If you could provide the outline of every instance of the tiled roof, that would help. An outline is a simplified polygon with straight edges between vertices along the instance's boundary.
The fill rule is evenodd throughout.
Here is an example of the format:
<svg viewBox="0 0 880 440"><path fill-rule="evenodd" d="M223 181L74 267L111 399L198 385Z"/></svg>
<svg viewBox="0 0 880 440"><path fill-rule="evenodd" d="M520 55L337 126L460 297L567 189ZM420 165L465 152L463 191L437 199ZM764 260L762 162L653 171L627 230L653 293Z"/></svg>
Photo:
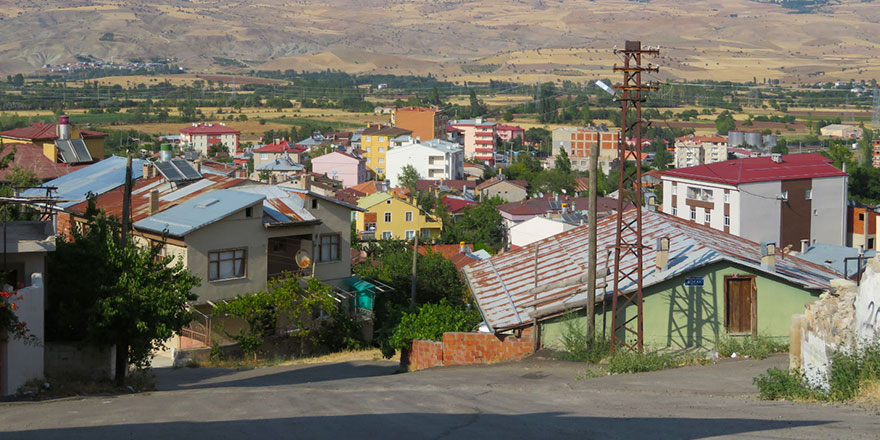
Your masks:
<svg viewBox="0 0 880 440"><path fill-rule="evenodd" d="M581 307L589 299L599 300L610 292L586 292L586 283L577 280L585 273L590 250L587 226L582 226L467 266L463 271L474 296L488 325L495 331L530 325L534 320L563 309ZM656 252L650 247L643 254L643 285L647 287L717 262L725 261L744 266L810 289L828 289L830 280L839 277L834 271L796 257L777 254L775 270L763 269L761 265L761 249L759 244L743 238L655 211L643 211L643 243L653 243L659 238L670 237L669 266L666 271L659 271L655 264ZM603 251L613 247L615 239L617 214L598 220L597 267L605 267L609 253ZM620 269L625 272L636 268L636 256L627 252ZM619 288L628 293L636 287L631 283L623 282ZM624 221L632 221L636 210L629 210L624 213ZM534 293L533 288L547 285L546 290ZM550 284L571 281L554 287Z"/></svg>
<svg viewBox="0 0 880 440"><path fill-rule="evenodd" d="M180 130L180 133L191 135L201 135L224 134L240 134L240 132L222 124L204 123L206 124L199 124L187 127Z"/></svg>
<svg viewBox="0 0 880 440"><path fill-rule="evenodd" d="M518 126L504 125L497 125L495 130L502 131L524 131L524 129Z"/></svg>
<svg viewBox="0 0 880 440"><path fill-rule="evenodd" d="M0 170L0 180L5 180L8 175L16 169L20 169L32 172L36 175L37 179L42 182L52 180L87 166L89 164L64 164L54 162L43 154L43 147L28 143L6 143L4 149L0 156L4 156L12 151L13 147L16 151L13 160L8 167Z"/></svg>
<svg viewBox="0 0 880 440"><path fill-rule="evenodd" d="M366 195L366 194L353 188L347 188L336 191L334 197L336 199L349 204L356 205L358 204L358 200Z"/></svg>
<svg viewBox="0 0 880 440"><path fill-rule="evenodd" d="M254 148L253 153L282 153L286 152L293 153L301 153L306 151L307 149L304 147L296 145L292 145L287 141L281 141L278 143L267 144L263 146L258 148Z"/></svg>
<svg viewBox="0 0 880 440"><path fill-rule="evenodd" d="M524 180L517 180L499 179L498 177L494 177L478 185L476 188L479 191L494 185L503 181L505 181L520 187L524 189L528 189L528 182Z"/></svg>
<svg viewBox="0 0 880 440"><path fill-rule="evenodd" d="M0 132L0 137L4 137L17 139L34 141L43 140L52 140L57 139L57 123L40 123L34 123L27 127L13 129ZM93 138L102 138L107 136L107 133L100 132L84 129L80 129L80 134L84 139Z"/></svg>
<svg viewBox="0 0 880 440"><path fill-rule="evenodd" d="M551 195L548 195L542 198L534 198L521 201L503 204L498 206L499 211L505 212L511 215L539 215L551 212L560 212L562 203L566 203L568 209L573 209L579 211L587 210L589 206L589 198L583 197L575 197L562 195L557 198ZM617 209L617 200L605 197L597 197L597 210L599 213L613 211Z"/></svg>
<svg viewBox="0 0 880 440"><path fill-rule="evenodd" d="M351 187L351 188L364 194L369 195L374 194L382 190L381 187L384 187L384 182L374 181L367 181L360 184Z"/></svg>
<svg viewBox="0 0 880 440"><path fill-rule="evenodd" d="M478 202L457 197L445 196L447 197L443 197L442 202L448 207L450 212L454 214L459 212L463 210L469 206L476 205Z"/></svg>
<svg viewBox="0 0 880 440"><path fill-rule="evenodd" d="M661 174L666 176L734 185L746 183L770 181L845 176L846 174L832 165L831 160L817 153L782 155L782 162L775 162L768 156L746 158L729 160L715 163L666 171Z"/></svg>
<svg viewBox="0 0 880 440"><path fill-rule="evenodd" d="M675 139L676 142L683 142L690 141L696 143L727 143L728 139L723 136L707 136L687 135Z"/></svg>
<svg viewBox="0 0 880 440"><path fill-rule="evenodd" d="M449 125L472 126L479 126L481 127L494 126L498 125L496 123L485 120L479 123L473 119L466 119L464 120L457 120L449 121Z"/></svg>
<svg viewBox="0 0 880 440"><path fill-rule="evenodd" d="M472 250L474 245L466 244L467 252L462 254L460 246L461 245L456 244L452 245L419 245L418 251L420 255L427 255L429 247L432 252L438 253L453 263L460 272L465 266L481 260L470 255L469 255L471 248Z"/></svg>
<svg viewBox="0 0 880 440"><path fill-rule="evenodd" d="M382 136L395 137L403 135L411 135L413 131L397 127L393 127L372 125L364 130L361 135L377 135Z"/></svg>
<svg viewBox="0 0 880 440"><path fill-rule="evenodd" d="M463 192L465 188L476 189L476 182L469 180L433 180L421 179L417 181L417 189L420 191L428 191L443 186L461 191Z"/></svg>

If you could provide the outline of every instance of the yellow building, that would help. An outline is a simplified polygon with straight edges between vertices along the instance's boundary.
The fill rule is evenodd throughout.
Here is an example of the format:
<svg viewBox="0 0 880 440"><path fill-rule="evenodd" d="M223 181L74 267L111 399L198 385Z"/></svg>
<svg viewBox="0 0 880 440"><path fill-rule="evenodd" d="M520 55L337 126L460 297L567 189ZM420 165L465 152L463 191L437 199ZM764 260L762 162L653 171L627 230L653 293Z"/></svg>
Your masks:
<svg viewBox="0 0 880 440"><path fill-rule="evenodd" d="M410 240L414 238L416 233L420 233L420 241L427 242L439 236L442 230L442 222L436 217L425 213L418 207L404 200L397 198L386 192L379 192L363 198L359 201L358 206L367 212L356 212L356 228L363 239L398 239Z"/></svg>
<svg viewBox="0 0 880 440"><path fill-rule="evenodd" d="M386 173L385 154L391 145L391 140L399 136L411 136L413 131L395 127L391 127L379 124L375 124L367 127L361 134L361 149L365 151L366 164L374 173L383 177Z"/></svg>
<svg viewBox="0 0 880 440"><path fill-rule="evenodd" d="M35 123L27 127L18 128L0 132L0 138L5 143L28 143L43 147L43 154L52 161L58 163L77 163L97 161L104 158L104 141L108 134L84 129L70 125L67 116L61 116L58 123ZM91 160L86 160L77 154L78 150L71 148L61 151L56 141L60 139L81 140L88 152Z"/></svg>

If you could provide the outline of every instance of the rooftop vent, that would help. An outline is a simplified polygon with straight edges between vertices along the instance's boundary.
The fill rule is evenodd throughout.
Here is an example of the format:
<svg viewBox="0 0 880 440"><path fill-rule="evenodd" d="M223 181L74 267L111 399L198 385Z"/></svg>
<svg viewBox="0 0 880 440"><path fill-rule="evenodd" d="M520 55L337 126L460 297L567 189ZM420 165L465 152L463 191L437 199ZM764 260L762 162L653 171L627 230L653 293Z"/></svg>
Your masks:
<svg viewBox="0 0 880 440"><path fill-rule="evenodd" d="M783 162L782 157L783 156L779 153L772 153L771 156L771 160L776 163L781 163Z"/></svg>

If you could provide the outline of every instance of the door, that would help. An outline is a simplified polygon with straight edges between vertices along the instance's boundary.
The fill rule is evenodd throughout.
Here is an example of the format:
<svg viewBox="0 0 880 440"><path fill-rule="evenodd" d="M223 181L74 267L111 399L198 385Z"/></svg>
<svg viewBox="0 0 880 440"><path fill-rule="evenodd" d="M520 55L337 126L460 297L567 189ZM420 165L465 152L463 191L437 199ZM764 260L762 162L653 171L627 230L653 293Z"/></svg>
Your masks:
<svg viewBox="0 0 880 440"><path fill-rule="evenodd" d="M753 276L744 277L742 276L737 277L727 276L725 279L725 325L728 333L733 335L740 334L755 334L757 329L756 320L756 300L755 281Z"/></svg>

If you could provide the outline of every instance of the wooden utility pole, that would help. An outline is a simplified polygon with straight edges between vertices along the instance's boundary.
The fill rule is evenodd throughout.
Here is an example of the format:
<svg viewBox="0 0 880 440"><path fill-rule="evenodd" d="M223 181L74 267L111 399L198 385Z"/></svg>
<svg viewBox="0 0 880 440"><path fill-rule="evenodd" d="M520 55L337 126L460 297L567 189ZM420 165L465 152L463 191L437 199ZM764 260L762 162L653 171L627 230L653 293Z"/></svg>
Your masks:
<svg viewBox="0 0 880 440"><path fill-rule="evenodd" d="M416 304L417 280L417 262L418 252L419 234L420 230L416 230L413 251L414 251L412 267L411 295L411 300L412 304Z"/></svg>
<svg viewBox="0 0 880 440"><path fill-rule="evenodd" d="M122 227L120 241L120 247L125 248L127 241L127 234L130 228L130 210L132 187L132 158L130 152L127 157L124 188L122 214Z"/></svg>
<svg viewBox="0 0 880 440"><path fill-rule="evenodd" d="M588 257L588 296L586 302L587 334L587 339L588 346L592 347L595 340L595 295L597 282L596 277L597 255L597 189L598 177L597 179L599 153L601 146L601 132L596 132L597 138L596 143L590 151L589 174L589 192L588 225L589 252Z"/></svg>

